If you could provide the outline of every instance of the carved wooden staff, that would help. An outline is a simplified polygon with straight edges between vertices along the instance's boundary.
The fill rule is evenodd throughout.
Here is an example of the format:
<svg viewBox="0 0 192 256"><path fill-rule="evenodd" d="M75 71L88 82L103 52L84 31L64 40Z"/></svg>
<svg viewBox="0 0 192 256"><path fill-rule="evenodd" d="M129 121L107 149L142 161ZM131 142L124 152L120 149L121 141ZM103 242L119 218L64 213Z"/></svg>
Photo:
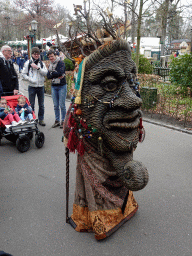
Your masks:
<svg viewBox="0 0 192 256"><path fill-rule="evenodd" d="M69 150L66 146L65 150L66 160L66 223L69 223L68 208L69 210Z"/></svg>

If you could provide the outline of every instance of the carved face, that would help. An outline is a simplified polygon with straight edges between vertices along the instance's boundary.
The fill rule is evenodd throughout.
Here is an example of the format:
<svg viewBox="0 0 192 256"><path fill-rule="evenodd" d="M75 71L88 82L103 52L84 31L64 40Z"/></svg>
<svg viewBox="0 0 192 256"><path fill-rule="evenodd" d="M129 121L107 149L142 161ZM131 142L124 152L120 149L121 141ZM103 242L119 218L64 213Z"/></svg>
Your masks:
<svg viewBox="0 0 192 256"><path fill-rule="evenodd" d="M122 152L131 151L132 147L136 147L138 140L138 130L140 119L140 107L143 101L138 97L136 96L135 92L132 88L132 78L134 78L136 71L135 63L132 60L130 56L130 52L125 50L120 50L101 60L88 70L85 71L84 82L81 97L82 95L82 103L81 108L84 117L87 121L90 124L98 130L98 136L102 136L106 147L115 152L120 151ZM94 139L90 140L94 147L94 143L98 143Z"/></svg>

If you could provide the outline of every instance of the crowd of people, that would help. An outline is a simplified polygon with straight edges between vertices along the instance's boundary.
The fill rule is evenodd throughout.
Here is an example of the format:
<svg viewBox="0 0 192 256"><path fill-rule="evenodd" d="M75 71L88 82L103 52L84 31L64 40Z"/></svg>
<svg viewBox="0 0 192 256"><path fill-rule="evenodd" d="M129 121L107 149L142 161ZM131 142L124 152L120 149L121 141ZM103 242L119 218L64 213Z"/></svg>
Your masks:
<svg viewBox="0 0 192 256"><path fill-rule="evenodd" d="M28 51L20 48L16 49L17 48L13 48L12 51L12 55L11 59L13 63L17 64L19 69L19 73L21 73L23 69L24 65L24 64L28 59ZM48 50L42 49L40 49L40 57L41 61L48 60L48 55L47 57ZM61 50L60 52L57 48L55 51L57 57L58 55L61 60L64 60L65 56Z"/></svg>
<svg viewBox="0 0 192 256"><path fill-rule="evenodd" d="M28 55L26 51L16 50L7 45L4 45L1 49L2 56L0 58L0 99L2 95L3 96L16 95L19 93L19 83L18 76L13 63L17 63L19 67L19 73L21 73L21 78L27 83L28 91L28 98L31 105L32 111L36 112L35 111L35 100L37 95L38 105L38 119L39 125L44 126L47 124L44 121L44 114L45 110L44 103L44 91L45 93L44 85L45 77L51 80L51 87L55 116L55 120L52 126L52 128L58 127L63 128L63 122L65 118L66 110L65 102L67 93L67 86L65 76L65 65L63 61L65 57L63 53L58 51L51 50L47 52L45 50L41 50L37 47L33 47L31 53L32 57L28 60ZM48 70L43 60L50 59L50 64ZM32 120L32 117L27 116Z"/></svg>

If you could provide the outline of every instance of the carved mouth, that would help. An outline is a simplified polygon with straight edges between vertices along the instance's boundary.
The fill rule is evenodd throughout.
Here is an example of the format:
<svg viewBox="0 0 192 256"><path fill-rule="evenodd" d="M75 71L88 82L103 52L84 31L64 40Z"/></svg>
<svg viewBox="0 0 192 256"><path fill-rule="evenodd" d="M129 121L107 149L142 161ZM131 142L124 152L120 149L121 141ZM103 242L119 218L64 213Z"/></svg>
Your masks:
<svg viewBox="0 0 192 256"><path fill-rule="evenodd" d="M141 116L140 111L136 110L131 113L121 113L123 112L118 113L115 111L112 113L106 115L103 122L104 126L108 129L124 129L122 130L129 129L134 129L138 127L140 122L140 118Z"/></svg>

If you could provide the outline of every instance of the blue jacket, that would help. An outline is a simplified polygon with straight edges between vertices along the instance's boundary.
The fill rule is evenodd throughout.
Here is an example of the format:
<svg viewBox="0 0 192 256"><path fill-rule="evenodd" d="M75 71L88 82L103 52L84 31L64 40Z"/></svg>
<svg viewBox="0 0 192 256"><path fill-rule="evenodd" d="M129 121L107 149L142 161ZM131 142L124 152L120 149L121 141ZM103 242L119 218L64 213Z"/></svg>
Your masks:
<svg viewBox="0 0 192 256"><path fill-rule="evenodd" d="M0 108L0 118L3 119L4 119L7 115L9 115L4 112L5 108L1 107ZM14 115L16 113L14 111L10 114Z"/></svg>
<svg viewBox="0 0 192 256"><path fill-rule="evenodd" d="M5 108L0 107L0 118L3 119L8 115L4 112Z"/></svg>
<svg viewBox="0 0 192 256"><path fill-rule="evenodd" d="M52 86L56 86L65 85L66 83L66 79L64 75L64 78L60 79L60 82L59 83L55 83L54 84L53 79L60 77L64 74L65 74L65 65L63 61L58 61L58 63L55 70L53 71L48 71L47 76L48 79L52 79Z"/></svg>
<svg viewBox="0 0 192 256"><path fill-rule="evenodd" d="M24 112L24 117L28 117L26 116L31 113L32 115L32 110L31 105L30 107L27 103L22 107L18 105L17 105L15 109L16 113L20 116L21 114L19 112L22 108L26 109L24 108L28 109Z"/></svg>

